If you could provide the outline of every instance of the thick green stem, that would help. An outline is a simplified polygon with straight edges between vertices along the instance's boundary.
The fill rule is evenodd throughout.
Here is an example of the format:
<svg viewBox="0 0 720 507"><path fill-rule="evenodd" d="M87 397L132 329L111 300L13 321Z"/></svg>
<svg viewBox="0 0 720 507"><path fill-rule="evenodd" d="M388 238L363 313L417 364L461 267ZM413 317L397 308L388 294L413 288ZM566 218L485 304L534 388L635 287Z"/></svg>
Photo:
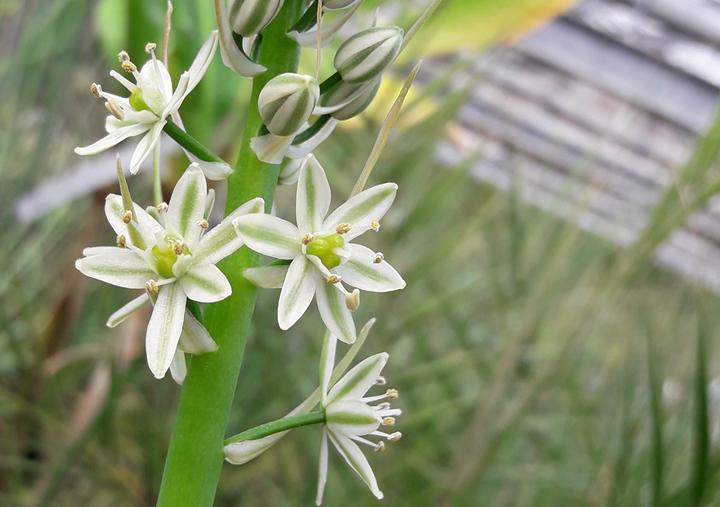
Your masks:
<svg viewBox="0 0 720 507"><path fill-rule="evenodd" d="M277 433L304 426L325 423L325 414L321 411L315 411L292 416L289 416L269 422L260 425L249 429L229 438L225 442L226 446L228 444L259 439Z"/></svg>
<svg viewBox="0 0 720 507"><path fill-rule="evenodd" d="M182 391L157 504L160 507L210 507L213 503L223 461L223 445L226 427L235 391L256 298L256 289L241 275L246 268L259 265L259 256L245 247L222 262L220 266L232 285L232 296L205 309L203 322L219 346L218 352L194 357L189 367ZM255 78L238 163L228 180L228 195L226 209L228 213L248 200L260 196L265 199L266 211L270 209L280 167L261 163L249 147L250 138L257 134L262 123L257 108L257 101L261 88L274 76L297 69L299 47L284 34L301 13L302 0L287 0L278 16L265 31L259 57L260 63L267 67L268 71Z"/></svg>
<svg viewBox="0 0 720 507"><path fill-rule="evenodd" d="M172 122L173 121L168 121L163 130L174 140L181 146L200 159L209 162L224 162L220 157L216 155L197 140Z"/></svg>

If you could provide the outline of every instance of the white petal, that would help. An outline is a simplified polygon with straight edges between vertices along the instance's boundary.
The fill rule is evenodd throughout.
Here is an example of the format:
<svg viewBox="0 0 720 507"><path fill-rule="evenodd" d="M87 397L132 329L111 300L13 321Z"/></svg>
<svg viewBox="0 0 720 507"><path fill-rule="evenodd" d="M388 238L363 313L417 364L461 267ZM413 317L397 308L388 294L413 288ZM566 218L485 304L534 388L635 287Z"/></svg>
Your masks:
<svg viewBox="0 0 720 507"><path fill-rule="evenodd" d="M174 357L182 330L185 311L186 297L185 293L178 282L159 287L159 292L147 330L146 337L146 352L148 364L151 371L156 378L163 378L169 367Z"/></svg>
<svg viewBox="0 0 720 507"><path fill-rule="evenodd" d="M226 12L224 0L214 0L216 19L219 31L221 55L223 63L230 69L243 76L252 77L267 70L265 67L256 63L247 57L238 47L234 40L230 26L229 17Z"/></svg>
<svg viewBox="0 0 720 507"><path fill-rule="evenodd" d="M330 118L312 137L298 144L291 144L288 148L286 156L292 159L302 158L308 155L312 152L333 133L334 130L338 123L337 118Z"/></svg>
<svg viewBox="0 0 720 507"><path fill-rule="evenodd" d="M164 119L154 124L139 142L132 155L129 169L132 174L136 174L139 170L141 165L151 153L159 139L166 122Z"/></svg>
<svg viewBox="0 0 720 507"><path fill-rule="evenodd" d="M274 258L290 260L301 254L301 234L295 225L274 216L265 214L249 214L237 218L233 222L237 232L242 238L248 247L257 252Z"/></svg>
<svg viewBox="0 0 720 507"><path fill-rule="evenodd" d="M345 296L332 284L326 282L322 276L316 274L316 280L317 286L316 293L317 305L322 319L330 332L341 340L347 343L353 343L356 339L356 331L352 315L345 302Z"/></svg>
<svg viewBox="0 0 720 507"><path fill-rule="evenodd" d="M370 229L372 221L379 221L390 208L396 196L398 186L394 183L386 183L369 188L361 192L347 201L335 210L325 221L323 229L332 230L342 223L347 223L351 225L350 232L345 235L345 239L349 241Z"/></svg>
<svg viewBox="0 0 720 507"><path fill-rule="evenodd" d="M328 394L328 403L332 403L341 399L361 399L375 383L382 370L390 357L387 353L380 353L369 357L359 363L346 373L333 387Z"/></svg>
<svg viewBox="0 0 720 507"><path fill-rule="evenodd" d="M197 355L215 351L218 350L218 346L212 338L207 330L194 316L191 312L186 309L185 314L182 331L178 346L180 350L187 353Z"/></svg>
<svg viewBox="0 0 720 507"><path fill-rule="evenodd" d="M188 298L194 301L206 303L216 302L226 298L231 294L232 290L229 282L220 269L211 264L201 264L191 267L179 280L179 281Z"/></svg>
<svg viewBox="0 0 720 507"><path fill-rule="evenodd" d="M179 349L177 349L173 358L172 362L170 366L170 372L173 379L178 385L182 385L187 374L187 367L185 358L185 354Z"/></svg>
<svg viewBox="0 0 720 507"><path fill-rule="evenodd" d="M327 396L330 381L334 367L337 340L330 332L326 331L323 342L323 347L321 353L319 372L320 383L321 403L322 407L326 406Z"/></svg>
<svg viewBox="0 0 720 507"><path fill-rule="evenodd" d="M277 433L255 440L250 440L228 444L223 448L226 461L232 464L241 465L250 461L266 451L276 443L289 432L289 430Z"/></svg>
<svg viewBox="0 0 720 507"><path fill-rule="evenodd" d="M366 458L358 446L353 441L346 437L329 432L329 436L334 446L348 464L366 484L377 499L383 499L383 494L379 489L373 472Z"/></svg>
<svg viewBox="0 0 720 507"><path fill-rule="evenodd" d="M382 420L375 410L367 404L361 401L353 399L346 400L341 399L327 405L326 410L326 423L330 431L336 434L341 434L347 436L358 435L365 435L377 430Z"/></svg>
<svg viewBox="0 0 720 507"><path fill-rule="evenodd" d="M278 305L278 323L281 329L286 330L296 323L305 312L312 301L315 291L316 280L314 267L307 259L304 255L299 255L291 262L285 279L283 283Z"/></svg>
<svg viewBox="0 0 720 507"><path fill-rule="evenodd" d="M207 179L214 181L221 181L226 180L233 170L230 165L225 162L213 162L201 160L190 153L186 151L186 153L191 161L199 166Z"/></svg>
<svg viewBox="0 0 720 507"><path fill-rule="evenodd" d="M301 233L311 233L321 230L323 220L327 214L331 199L331 193L329 184L324 170L315 157L311 155L305 159L300 169L296 195L296 210L297 226Z"/></svg>
<svg viewBox="0 0 720 507"><path fill-rule="evenodd" d="M244 271L245 278L259 288L272 289L281 289L288 271L289 265L269 265L256 268L249 268Z"/></svg>
<svg viewBox="0 0 720 507"><path fill-rule="evenodd" d="M116 234L124 236L128 245L133 245L132 239L129 233L127 225L122 218L125 211L121 195L109 194L106 199L105 206L105 215L110 225ZM137 223L137 229L147 245L154 244L156 235L164 233L164 228L151 216L137 204L133 204L134 212L134 217Z"/></svg>
<svg viewBox="0 0 720 507"><path fill-rule="evenodd" d="M207 192L207 185L204 175L196 165L191 164L177 183L170 200L166 217L166 223L167 229L180 235L192 251L200 235L201 229L199 222L203 219L205 208L205 200Z"/></svg>
<svg viewBox="0 0 720 507"><path fill-rule="evenodd" d="M287 136L279 136L272 134L265 134L267 135L258 136L251 138L250 144L253 151L259 160L271 164L280 164L288 152L294 137L293 135Z"/></svg>
<svg viewBox="0 0 720 507"><path fill-rule="evenodd" d="M242 238L238 235L233 225L233 221L242 216L253 213L262 213L264 209L264 200L261 198L255 198L245 203L236 209L226 217L216 226L209 230L201 239L193 255L195 262L199 262L215 264L224 258L233 253L242 246L243 242Z"/></svg>
<svg viewBox="0 0 720 507"><path fill-rule="evenodd" d="M209 188L206 196L205 203L204 214L204 218L208 219L210 216L214 207L216 195L215 196L215 191L213 188Z"/></svg>
<svg viewBox="0 0 720 507"><path fill-rule="evenodd" d="M146 282L151 279L156 279L158 276L141 257L131 250L118 248L112 255L95 255L76 260L75 266L80 272L89 277L120 287L132 289L144 289Z"/></svg>
<svg viewBox="0 0 720 507"><path fill-rule="evenodd" d="M149 297L146 292L132 300L116 311L109 317L106 323L106 327L113 328L123 322L134 313L142 308L142 307L149 302Z"/></svg>
<svg viewBox="0 0 720 507"><path fill-rule="evenodd" d="M127 138L137 136L146 132L151 128L151 124L138 123L119 128L109 133L109 134L92 144L84 147L76 147L73 151L80 156L93 155L102 152L115 146Z"/></svg>
<svg viewBox="0 0 720 507"><path fill-rule="evenodd" d="M398 290L405 287L405 282L399 274L390 264L383 260L379 264L375 262L376 254L365 246L354 244L345 245L351 253L348 261L335 269L335 273L341 276L344 282L361 290L373 292L384 292Z"/></svg>
<svg viewBox="0 0 720 507"><path fill-rule="evenodd" d="M316 506L321 506L325 487L327 481L328 469L328 440L326 428L323 426L320 446L319 455L318 486L316 496Z"/></svg>

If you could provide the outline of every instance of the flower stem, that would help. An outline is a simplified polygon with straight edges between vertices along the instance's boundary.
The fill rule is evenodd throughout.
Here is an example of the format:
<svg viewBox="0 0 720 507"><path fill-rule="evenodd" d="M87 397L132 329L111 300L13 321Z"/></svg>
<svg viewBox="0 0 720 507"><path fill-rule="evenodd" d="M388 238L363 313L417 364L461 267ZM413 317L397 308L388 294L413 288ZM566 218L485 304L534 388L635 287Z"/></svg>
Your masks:
<svg viewBox="0 0 720 507"><path fill-rule="evenodd" d="M260 256L244 247L219 264L232 286L232 295L221 302L207 306L203 316L204 324L219 346L218 352L193 357L183 386L158 500L157 507L210 507L213 503L223 461L223 445L226 427L235 391L256 298L256 288L241 276L244 269L260 265ZM257 101L260 91L269 79L284 72L291 72L297 68L299 52L297 44L285 35L288 28L300 15L302 0L286 0L280 13L265 31L258 61L269 70L254 79L241 150L235 169L228 179L226 214L250 199L260 196L265 199L266 211L270 210L280 167L259 162L249 146L250 138L256 135L262 124L257 107Z"/></svg>
<svg viewBox="0 0 720 507"><path fill-rule="evenodd" d="M168 120L163 130L174 140L181 146L201 160L211 162L223 162L223 160L207 148L201 143L185 131L171 121Z"/></svg>
<svg viewBox="0 0 720 507"><path fill-rule="evenodd" d="M250 440L255 440L277 433L304 426L325 423L325 414L321 411L315 411L286 417L256 426L227 439L225 445Z"/></svg>

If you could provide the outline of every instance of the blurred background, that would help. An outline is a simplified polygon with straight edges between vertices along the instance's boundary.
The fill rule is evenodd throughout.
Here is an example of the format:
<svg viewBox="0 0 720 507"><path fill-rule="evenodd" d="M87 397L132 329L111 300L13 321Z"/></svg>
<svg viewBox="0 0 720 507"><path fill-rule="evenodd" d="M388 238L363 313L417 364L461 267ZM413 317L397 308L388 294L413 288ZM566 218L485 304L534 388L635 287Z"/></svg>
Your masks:
<svg viewBox="0 0 720 507"><path fill-rule="evenodd" d="M344 123L318 153L330 176L336 202L346 197L402 80L417 57L426 61L372 180L399 182L400 194L379 235L368 238L405 276L409 288L399 293L365 296L355 320L378 319L360 357L384 350L392 355L385 376L400 392L402 440L371 460L388 506L707 506L720 504L720 367L718 363L720 312L720 120L715 112L720 84L720 3L716 0L446 0L393 70L370 109L360 118ZM143 340L148 315L140 315L112 331L104 327L108 315L128 299L128 293L79 276L72 265L84 246L106 244L115 238L101 211L105 194L115 191L113 153L80 160L71 150L100 136L105 109L87 93L91 81L112 87L107 73L122 48L140 60L145 43L161 39L164 0L0 0L0 335L0 506L141 506L154 504L179 391L171 380L155 381L146 368ZM277 292L262 292L227 435L283 415L315 388L322 324L313 312L287 334L275 326ZM317 473L318 428L302 428L246 467L224 467L216 502L217 506L313 505ZM190 132L229 160L236 159L249 86L217 62L181 110ZM212 2L175 0L170 69L175 79L187 66L213 25ZM373 505L371 494L332 452L326 505ZM379 3L381 22L409 26L425 1L366 2L354 23L366 27ZM166 195L188 162L166 141L163 161ZM144 171L130 181L136 201L150 198L150 172ZM279 188L276 201L281 214L293 209L293 188ZM324 76L330 73L331 57L325 57Z"/></svg>

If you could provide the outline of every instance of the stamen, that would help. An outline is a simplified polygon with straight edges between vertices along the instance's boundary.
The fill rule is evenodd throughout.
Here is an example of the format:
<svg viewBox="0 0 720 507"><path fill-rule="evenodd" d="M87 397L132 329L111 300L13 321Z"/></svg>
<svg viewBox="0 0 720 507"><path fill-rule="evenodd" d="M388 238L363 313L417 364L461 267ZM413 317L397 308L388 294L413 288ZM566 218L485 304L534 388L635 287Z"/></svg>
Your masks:
<svg viewBox="0 0 720 507"><path fill-rule="evenodd" d="M345 301L346 307L351 311L355 311L360 305L360 292L358 289L354 289L351 293L346 296Z"/></svg>
<svg viewBox="0 0 720 507"><path fill-rule="evenodd" d="M388 417L393 417L402 415L402 410L400 409L393 409L387 408L389 409L377 410L378 415L384 419Z"/></svg>
<svg viewBox="0 0 720 507"><path fill-rule="evenodd" d="M100 98L101 86L96 83L92 83L90 86L90 92L94 97L99 98Z"/></svg>
<svg viewBox="0 0 720 507"><path fill-rule="evenodd" d="M123 62L130 61L130 58L127 52L123 50L118 53L118 62L122 64Z"/></svg>
<svg viewBox="0 0 720 507"><path fill-rule="evenodd" d="M336 231L339 234L345 234L349 232L350 230L350 224L346 223L342 223L337 226Z"/></svg>
<svg viewBox="0 0 720 507"><path fill-rule="evenodd" d="M185 245L183 245L185 244L181 241L174 243L174 251L176 255L180 255L183 253Z"/></svg>
<svg viewBox="0 0 720 507"><path fill-rule="evenodd" d="M375 448L375 452L381 453L379 452L384 452L386 448L385 445L386 444L382 441L378 442Z"/></svg>
<svg viewBox="0 0 720 507"><path fill-rule="evenodd" d="M399 393L398 389L390 388L385 393L388 399L393 400L397 399L399 397Z"/></svg>
<svg viewBox="0 0 720 507"><path fill-rule="evenodd" d="M378 376L375 383L377 385L386 385L387 382L384 376Z"/></svg>
<svg viewBox="0 0 720 507"><path fill-rule="evenodd" d="M209 222L205 219L201 219L197 221L197 223L201 228L201 229L205 230L209 228Z"/></svg>
<svg viewBox="0 0 720 507"><path fill-rule="evenodd" d="M308 245L312 240L313 238L312 234L308 233L305 233L302 238L302 242L304 245Z"/></svg>
<svg viewBox="0 0 720 507"><path fill-rule="evenodd" d="M395 442L399 441L402 437L402 433L398 431L391 434L387 437L387 440L391 442Z"/></svg>
<svg viewBox="0 0 720 507"><path fill-rule="evenodd" d="M122 221L126 224L130 223L133 217L132 211L128 210L125 210L122 216Z"/></svg>
<svg viewBox="0 0 720 507"><path fill-rule="evenodd" d="M158 285L156 281L151 279L146 282L145 287L146 290L150 295L155 296L157 295L159 290Z"/></svg>
<svg viewBox="0 0 720 507"><path fill-rule="evenodd" d="M380 229L380 224L377 220L373 220L370 226L373 231L378 232Z"/></svg>
<svg viewBox="0 0 720 507"><path fill-rule="evenodd" d="M366 445L372 448L376 451L379 446L380 446L381 442L376 443L357 435L350 435L349 438L361 444Z"/></svg>
<svg viewBox="0 0 720 507"><path fill-rule="evenodd" d="M394 426L396 422L396 419L393 417L390 416L383 418L382 423L383 426Z"/></svg>
<svg viewBox="0 0 720 507"><path fill-rule="evenodd" d="M387 410L391 408L391 404L388 402L384 402L372 407L373 408L376 410L380 411L381 410Z"/></svg>
<svg viewBox="0 0 720 507"><path fill-rule="evenodd" d="M383 262L384 260L384 256L381 252L377 252L374 257L373 261L375 264L379 264Z"/></svg>
<svg viewBox="0 0 720 507"><path fill-rule="evenodd" d="M124 115L122 111L120 109L115 102L111 101L106 101L105 106L108 111L113 116L119 120L123 120L124 119Z"/></svg>
<svg viewBox="0 0 720 507"><path fill-rule="evenodd" d="M152 42L148 42L145 46L145 52L149 54L153 53L156 48L157 48L157 44Z"/></svg>
<svg viewBox="0 0 720 507"><path fill-rule="evenodd" d="M336 284L340 282L341 281L341 277L335 274L330 274L326 279L327 282L331 284Z"/></svg>
<svg viewBox="0 0 720 507"><path fill-rule="evenodd" d="M128 60L121 62L121 68L126 72L133 74L138 71L136 65L129 60Z"/></svg>
<svg viewBox="0 0 720 507"><path fill-rule="evenodd" d="M116 245L121 248L125 248L126 246L126 238L124 235L120 234L116 236Z"/></svg>
<svg viewBox="0 0 720 507"><path fill-rule="evenodd" d="M393 400L398 398L400 393L395 389L388 389L384 394L366 397L361 398L361 401L368 403L372 403L385 400Z"/></svg>
<svg viewBox="0 0 720 507"><path fill-rule="evenodd" d="M162 202L157 205L157 209L159 212L163 212L163 213L168 211L168 204L164 202Z"/></svg>

